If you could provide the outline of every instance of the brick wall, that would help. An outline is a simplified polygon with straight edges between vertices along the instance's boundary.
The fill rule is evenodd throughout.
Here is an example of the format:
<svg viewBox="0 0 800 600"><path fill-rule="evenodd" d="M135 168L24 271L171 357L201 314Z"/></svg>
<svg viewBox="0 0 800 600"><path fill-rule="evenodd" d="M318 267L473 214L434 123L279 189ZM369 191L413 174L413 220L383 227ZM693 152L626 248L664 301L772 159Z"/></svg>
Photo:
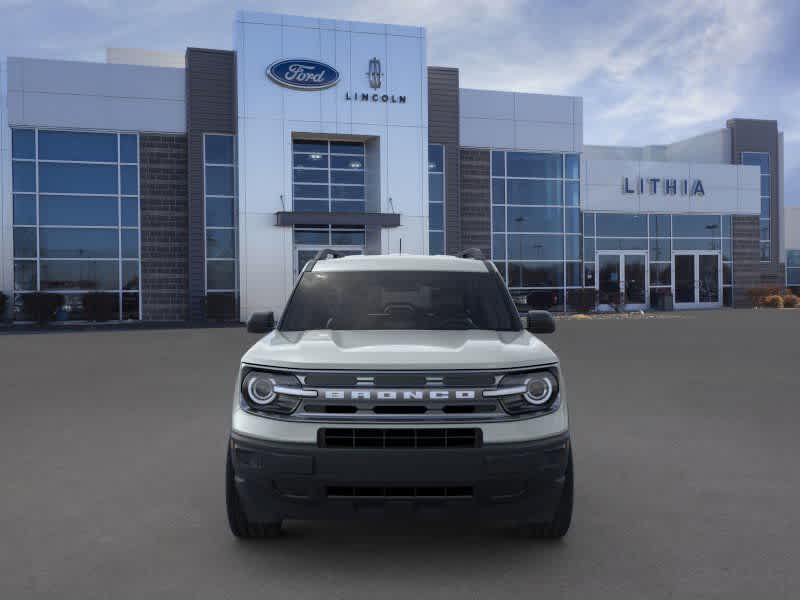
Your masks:
<svg viewBox="0 0 800 600"><path fill-rule="evenodd" d="M142 303L143 320L156 321L185 321L188 317L188 205L187 182L187 141L185 135L149 134L140 134L140 184Z"/></svg>
<svg viewBox="0 0 800 600"><path fill-rule="evenodd" d="M743 308L752 306L747 294L748 289L761 285L760 276L761 269L759 261L760 257L759 240L759 218L755 216L734 216L732 224L733 228L733 279L733 295L734 307Z"/></svg>
<svg viewBox="0 0 800 600"><path fill-rule="evenodd" d="M490 188L490 152L486 150L462 149L460 155L460 169L461 183L460 187L461 203L461 248L479 248L488 259L491 255L491 211Z"/></svg>

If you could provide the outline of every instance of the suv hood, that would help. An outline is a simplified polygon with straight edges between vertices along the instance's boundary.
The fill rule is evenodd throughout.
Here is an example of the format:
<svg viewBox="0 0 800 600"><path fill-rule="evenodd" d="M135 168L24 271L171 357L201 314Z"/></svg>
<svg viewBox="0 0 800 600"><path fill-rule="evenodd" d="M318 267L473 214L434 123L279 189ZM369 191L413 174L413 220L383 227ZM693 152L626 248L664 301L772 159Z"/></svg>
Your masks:
<svg viewBox="0 0 800 600"><path fill-rule="evenodd" d="M557 363L557 357L545 344L527 331L509 332L479 331L431 331L415 330L349 331L313 330L304 332L287 332L273 331L258 342L245 353L242 361L253 365L303 369L387 370L438 370L501 369L534 366Z"/></svg>

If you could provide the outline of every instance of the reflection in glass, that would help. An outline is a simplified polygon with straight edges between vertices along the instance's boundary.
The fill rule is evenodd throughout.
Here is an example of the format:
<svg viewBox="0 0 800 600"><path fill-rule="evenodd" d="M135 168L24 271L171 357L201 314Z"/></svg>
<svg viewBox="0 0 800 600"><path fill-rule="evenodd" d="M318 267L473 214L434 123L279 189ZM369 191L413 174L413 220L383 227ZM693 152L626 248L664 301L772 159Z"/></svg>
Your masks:
<svg viewBox="0 0 800 600"><path fill-rule="evenodd" d="M18 225L36 225L36 196L33 194L13 194L13 224Z"/></svg>
<svg viewBox="0 0 800 600"><path fill-rule="evenodd" d="M235 233L233 229L206 229L206 246L207 258L235 258Z"/></svg>
<svg viewBox="0 0 800 600"><path fill-rule="evenodd" d="M553 154L522 152L507 152L507 161L508 177L560 178L561 178L563 173L562 164L562 156L559 154Z"/></svg>
<svg viewBox="0 0 800 600"><path fill-rule="evenodd" d="M207 289L224 290L230 290L235 289L236 285L235 266L235 261L231 260L213 260L207 262Z"/></svg>
<svg viewBox="0 0 800 600"><path fill-rule="evenodd" d="M206 189L205 193L208 195L234 195L234 167L214 166L207 166L205 170L206 172Z"/></svg>
<svg viewBox="0 0 800 600"><path fill-rule="evenodd" d="M35 291L37 283L36 270L37 261L31 260L14 260L14 287L15 291Z"/></svg>
<svg viewBox="0 0 800 600"><path fill-rule="evenodd" d="M44 193L111 194L116 195L118 191L117 184L117 165L54 163L39 163L39 191Z"/></svg>
<svg viewBox="0 0 800 600"><path fill-rule="evenodd" d="M82 161L87 162L117 162L117 134L103 133L40 130L38 141L38 156L40 160Z"/></svg>
<svg viewBox="0 0 800 600"><path fill-rule="evenodd" d="M114 291L119 289L119 261L62 260L58 261L41 260L41 290L101 290Z"/></svg>
<svg viewBox="0 0 800 600"><path fill-rule="evenodd" d="M119 257L118 246L118 229L84 229L62 228L42 228L39 233L40 256L50 258L115 258Z"/></svg>
<svg viewBox="0 0 800 600"><path fill-rule="evenodd" d="M41 194L40 199L40 225L47 225L113 226L117 226L118 222L117 214L118 208L118 201L116 196L74 196Z"/></svg>
<svg viewBox="0 0 800 600"><path fill-rule="evenodd" d="M675 279L675 303L695 303L695 272L694 255L675 255L674 259Z"/></svg>
<svg viewBox="0 0 800 600"><path fill-rule="evenodd" d="M508 236L508 246L509 258L513 260L561 260L564 256L564 244L563 237L559 235L548 235L514 234Z"/></svg>
<svg viewBox="0 0 800 600"><path fill-rule="evenodd" d="M638 214L606 213L596 213L596 236L627 237L647 237L647 216Z"/></svg>
<svg viewBox="0 0 800 600"><path fill-rule="evenodd" d="M509 262L508 267L509 285L513 287L560 287L564 285L564 262Z"/></svg>
<svg viewBox="0 0 800 600"><path fill-rule="evenodd" d="M31 129L12 129L12 158L27 159L35 159L35 132Z"/></svg>
<svg viewBox="0 0 800 600"><path fill-rule="evenodd" d="M562 188L562 184L558 181L534 180L520 180L508 179L508 204L533 205L563 205Z"/></svg>
<svg viewBox="0 0 800 600"><path fill-rule="evenodd" d="M205 135L205 164L217 164L234 165L234 137L229 135Z"/></svg>
<svg viewBox="0 0 800 600"><path fill-rule="evenodd" d="M14 257L23 258L36 258L36 228L30 227L14 227L13 234L13 251Z"/></svg>

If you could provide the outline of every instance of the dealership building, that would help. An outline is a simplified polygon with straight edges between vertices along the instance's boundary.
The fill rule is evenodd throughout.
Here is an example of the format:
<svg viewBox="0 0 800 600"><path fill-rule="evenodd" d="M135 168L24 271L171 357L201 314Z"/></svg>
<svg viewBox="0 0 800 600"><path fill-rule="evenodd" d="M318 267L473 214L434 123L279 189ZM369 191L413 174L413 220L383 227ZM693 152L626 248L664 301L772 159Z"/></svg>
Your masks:
<svg viewBox="0 0 800 600"><path fill-rule="evenodd" d="M628 147L583 144L583 98L460 88L458 68L428 66L425 28L240 12L235 19L233 51L190 48L179 54L134 50L109 50L105 64L7 57L0 64L0 290L10 297L15 319L26 320L25 295L39 291L64 295L59 320L86 320L86 293L114 294L114 319L157 321L245 320L255 310L281 310L304 263L325 247L348 253L441 254L476 247L494 261L514 296L550 310L575 310L586 298L585 288L597 289L601 307L622 304L629 309L749 306L748 289L759 286L782 287L800 264L800 239L786 245L791 233L783 222L783 137L776 121L732 118L722 128L671 144Z"/></svg>

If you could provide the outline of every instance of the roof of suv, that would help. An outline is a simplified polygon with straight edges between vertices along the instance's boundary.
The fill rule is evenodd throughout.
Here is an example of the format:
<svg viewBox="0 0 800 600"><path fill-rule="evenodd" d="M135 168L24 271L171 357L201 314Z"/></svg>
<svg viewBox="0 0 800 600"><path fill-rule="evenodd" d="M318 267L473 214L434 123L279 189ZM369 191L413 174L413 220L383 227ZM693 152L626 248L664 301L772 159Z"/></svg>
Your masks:
<svg viewBox="0 0 800 600"><path fill-rule="evenodd" d="M435 256L402 254L391 254L387 255L355 255L316 261L313 267L313 272L354 271L413 271L472 272L487 273L487 267L482 260L441 255Z"/></svg>

